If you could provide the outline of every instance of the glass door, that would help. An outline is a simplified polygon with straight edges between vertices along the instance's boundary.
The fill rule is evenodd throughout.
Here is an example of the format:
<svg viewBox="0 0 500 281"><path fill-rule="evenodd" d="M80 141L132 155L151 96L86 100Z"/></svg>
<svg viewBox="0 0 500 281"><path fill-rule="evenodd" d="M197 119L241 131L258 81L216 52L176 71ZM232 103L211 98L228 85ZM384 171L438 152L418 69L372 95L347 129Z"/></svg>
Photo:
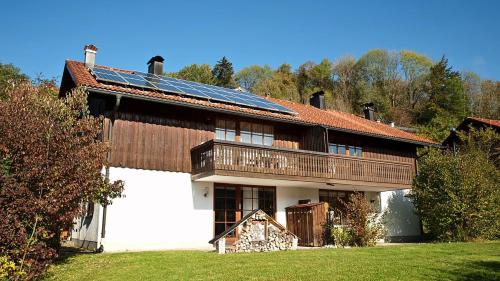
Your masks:
<svg viewBox="0 0 500 281"><path fill-rule="evenodd" d="M215 189L214 196L215 230L215 236L223 232L241 218L241 212L237 203L239 200L237 189L239 188L232 186L216 186ZM235 233L229 233L227 237L235 237Z"/></svg>
<svg viewBox="0 0 500 281"><path fill-rule="evenodd" d="M237 222L245 215L259 208L274 218L276 211L276 206L275 187L249 186L242 186L226 184L215 184L214 191L214 232L215 236L229 229L233 224ZM236 238L237 233L233 232L226 235L226 240L230 242Z"/></svg>

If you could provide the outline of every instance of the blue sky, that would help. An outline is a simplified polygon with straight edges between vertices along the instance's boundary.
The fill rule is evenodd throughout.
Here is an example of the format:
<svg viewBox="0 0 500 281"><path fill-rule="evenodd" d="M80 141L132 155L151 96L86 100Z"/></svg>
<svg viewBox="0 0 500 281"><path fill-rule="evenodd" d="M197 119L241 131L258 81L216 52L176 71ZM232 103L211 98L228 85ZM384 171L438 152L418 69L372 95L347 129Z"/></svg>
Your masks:
<svg viewBox="0 0 500 281"><path fill-rule="evenodd" d="M325 57L333 61L341 56L349 54L358 57L372 48L383 48L391 50L410 49L427 55L436 61L445 53L455 70L472 70L483 78L500 80L500 1L296 1L137 1L34 1L5 1L0 5L2 11L1 24L0 62L15 64L32 77L42 73L46 78L61 77L65 59L83 60L83 46L87 43L94 43L99 49L96 60L98 64L136 70L146 70L146 63L151 56L159 54L166 59L165 71L175 71L186 65L194 63L207 63L212 65L223 56L228 57L236 70L252 64L268 64L275 67L284 62L289 63L295 68L307 60L319 61Z"/></svg>

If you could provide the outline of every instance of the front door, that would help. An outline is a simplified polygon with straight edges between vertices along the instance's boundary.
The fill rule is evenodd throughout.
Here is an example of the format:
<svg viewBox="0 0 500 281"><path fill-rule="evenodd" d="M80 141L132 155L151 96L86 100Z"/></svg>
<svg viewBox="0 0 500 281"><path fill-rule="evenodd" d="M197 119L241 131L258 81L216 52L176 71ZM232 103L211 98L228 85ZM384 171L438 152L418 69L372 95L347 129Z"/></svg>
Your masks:
<svg viewBox="0 0 500 281"><path fill-rule="evenodd" d="M214 210L215 236L223 232L241 218L241 210L237 204L240 200L239 195L238 188L234 186L219 185L215 187L214 198ZM235 231L226 236L226 241L230 242L235 240L236 235Z"/></svg>
<svg viewBox="0 0 500 281"><path fill-rule="evenodd" d="M276 206L275 187L249 186L222 184L215 184L214 191L214 232L215 236L225 231L238 221L245 215L256 209L261 209L271 216L275 218ZM238 233L234 232L228 234L225 240L229 243L233 243Z"/></svg>

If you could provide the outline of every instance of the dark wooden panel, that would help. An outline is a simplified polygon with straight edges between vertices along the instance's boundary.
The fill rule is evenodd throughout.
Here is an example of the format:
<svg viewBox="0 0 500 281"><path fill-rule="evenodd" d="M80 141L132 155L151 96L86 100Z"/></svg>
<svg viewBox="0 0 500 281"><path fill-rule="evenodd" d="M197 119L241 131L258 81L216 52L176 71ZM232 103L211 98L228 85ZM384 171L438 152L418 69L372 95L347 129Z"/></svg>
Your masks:
<svg viewBox="0 0 500 281"><path fill-rule="evenodd" d="M125 167L142 169L159 170L182 172L191 172L191 167L190 152L191 148L214 138L214 128L210 123L191 121L193 120L178 120L166 118L140 116L140 117L125 113L119 113L113 127L112 152L112 158L111 165L117 167Z"/></svg>
<svg viewBox="0 0 500 281"><path fill-rule="evenodd" d="M326 147L326 133L324 128L317 126L313 127L311 127L305 130L304 136L303 147L300 149L307 150L321 152L327 152Z"/></svg>
<svg viewBox="0 0 500 281"><path fill-rule="evenodd" d="M274 138L273 147L279 147L291 149L300 149L303 145L303 129L298 126L294 128L285 126L278 124L274 124Z"/></svg>
<svg viewBox="0 0 500 281"><path fill-rule="evenodd" d="M371 137L363 136L340 132L329 131L329 142L333 143L357 146L362 147L363 151L363 157L373 159L387 160L392 161L414 164L416 156L416 149L415 145L402 143L389 140L384 140Z"/></svg>

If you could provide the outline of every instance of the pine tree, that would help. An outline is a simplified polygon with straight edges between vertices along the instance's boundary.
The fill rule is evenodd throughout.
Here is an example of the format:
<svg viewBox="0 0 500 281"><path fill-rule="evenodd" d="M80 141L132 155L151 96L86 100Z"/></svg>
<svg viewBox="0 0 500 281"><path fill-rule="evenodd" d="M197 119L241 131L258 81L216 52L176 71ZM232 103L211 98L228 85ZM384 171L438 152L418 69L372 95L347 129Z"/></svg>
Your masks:
<svg viewBox="0 0 500 281"><path fill-rule="evenodd" d="M219 86L229 88L235 88L237 85L233 77L234 71L232 65L232 63L224 56L222 59L217 62L212 71L213 76L214 76L216 81L216 85Z"/></svg>

